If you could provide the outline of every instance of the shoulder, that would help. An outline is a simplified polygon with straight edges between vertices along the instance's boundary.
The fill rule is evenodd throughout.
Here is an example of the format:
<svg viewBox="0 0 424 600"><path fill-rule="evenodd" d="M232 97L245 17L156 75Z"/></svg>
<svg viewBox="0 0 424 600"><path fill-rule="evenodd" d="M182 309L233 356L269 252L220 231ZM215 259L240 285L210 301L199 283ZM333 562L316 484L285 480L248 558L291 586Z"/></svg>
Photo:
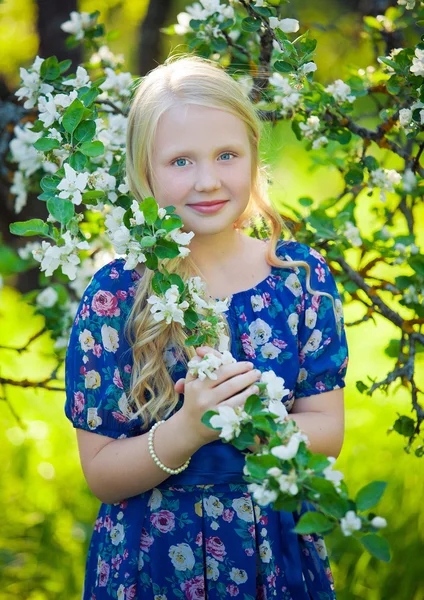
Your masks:
<svg viewBox="0 0 424 600"><path fill-rule="evenodd" d="M140 279L140 275L134 270L125 270L125 258L115 258L115 259L102 266L93 275L85 291L85 294L89 293L92 294L100 289L114 293L113 292L120 289L124 289L129 286L134 285Z"/></svg>
<svg viewBox="0 0 424 600"><path fill-rule="evenodd" d="M280 259L293 260L302 260L312 265L317 264L326 264L326 261L324 257L320 252L308 245L294 240L278 240L276 248L276 254Z"/></svg>

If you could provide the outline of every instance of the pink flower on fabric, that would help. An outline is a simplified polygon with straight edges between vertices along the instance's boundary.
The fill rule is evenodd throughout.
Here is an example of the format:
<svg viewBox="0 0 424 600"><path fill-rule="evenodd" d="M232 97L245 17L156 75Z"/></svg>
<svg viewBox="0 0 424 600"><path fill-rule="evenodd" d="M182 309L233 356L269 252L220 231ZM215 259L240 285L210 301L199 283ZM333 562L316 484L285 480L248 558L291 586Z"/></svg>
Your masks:
<svg viewBox="0 0 424 600"><path fill-rule="evenodd" d="M112 521L109 515L106 515L104 519L104 523L103 525L108 532L111 530L112 526Z"/></svg>
<svg viewBox="0 0 424 600"><path fill-rule="evenodd" d="M84 394L80 391L74 393L74 401L75 413L78 414L82 412L84 408L85 402Z"/></svg>
<svg viewBox="0 0 424 600"><path fill-rule="evenodd" d="M121 312L118 306L118 299L111 292L103 290L99 290L93 297L91 305L96 314L100 316L119 316Z"/></svg>
<svg viewBox="0 0 424 600"><path fill-rule="evenodd" d="M256 354L254 349L250 338L248 334L244 333L243 333L240 338L242 343L243 350L247 358L255 358Z"/></svg>
<svg viewBox="0 0 424 600"><path fill-rule="evenodd" d="M115 368L113 378L113 383L118 387L122 389L123 389L123 384L122 382L120 373L118 368Z"/></svg>
<svg viewBox="0 0 424 600"><path fill-rule="evenodd" d="M276 563L275 565L275 569L277 577L279 575L281 571L278 565Z"/></svg>
<svg viewBox="0 0 424 600"><path fill-rule="evenodd" d="M301 366L305 361L306 356L302 349L300 352L299 350L299 362Z"/></svg>
<svg viewBox="0 0 424 600"><path fill-rule="evenodd" d="M133 286L131 286L128 290L129 295L132 297L135 295L135 287Z"/></svg>
<svg viewBox="0 0 424 600"><path fill-rule="evenodd" d="M119 278L119 274L115 267L114 266L111 270L110 275L109 275L111 279L115 279Z"/></svg>
<svg viewBox="0 0 424 600"><path fill-rule="evenodd" d="M132 372L132 368L130 364L128 364L124 366L124 370L126 373L130 373Z"/></svg>
<svg viewBox="0 0 424 600"><path fill-rule="evenodd" d="M255 526L253 523L248 529L248 531L255 540L256 536Z"/></svg>
<svg viewBox="0 0 424 600"><path fill-rule="evenodd" d="M285 341L281 340L279 340L275 338L275 339L272 340L272 344L278 348L283 349L284 349L287 347L287 343Z"/></svg>
<svg viewBox="0 0 424 600"><path fill-rule="evenodd" d="M310 554L309 550L306 548L304 548L303 547L302 552L305 556L309 556Z"/></svg>
<svg viewBox="0 0 424 600"><path fill-rule="evenodd" d="M201 531L197 534L195 542L198 546L201 546L203 541L203 533Z"/></svg>
<svg viewBox="0 0 424 600"><path fill-rule="evenodd" d="M273 587L275 587L276 583L276 577L275 573L271 573L271 574L267 576L267 580L269 584Z"/></svg>
<svg viewBox="0 0 424 600"><path fill-rule="evenodd" d="M240 319L244 322L246 322L247 318L244 312L242 314L241 312Z"/></svg>
<svg viewBox="0 0 424 600"><path fill-rule="evenodd" d="M85 376L87 371L86 370L85 366L83 365L81 365L79 371L80 374Z"/></svg>
<svg viewBox="0 0 424 600"><path fill-rule="evenodd" d="M320 266L322 265L318 265L315 270L315 271L318 275L318 281L321 282L325 282L325 271L323 267Z"/></svg>
<svg viewBox="0 0 424 600"><path fill-rule="evenodd" d="M259 520L260 523L265 526L268 524L268 516L266 515L262 515Z"/></svg>
<svg viewBox="0 0 424 600"><path fill-rule="evenodd" d="M93 349L93 353L96 357L100 357L103 351L101 344L95 344Z"/></svg>
<svg viewBox="0 0 424 600"><path fill-rule="evenodd" d="M264 292L262 295L262 296L264 303L264 307L268 307L271 305L272 301L271 296L268 292Z"/></svg>
<svg viewBox="0 0 424 600"><path fill-rule="evenodd" d="M246 548L245 551L246 555L249 556L253 556L254 552L254 549L252 548Z"/></svg>
<svg viewBox="0 0 424 600"><path fill-rule="evenodd" d="M140 542L140 549L144 552L148 552L151 545L153 544L154 540L153 536L148 535L147 531L143 526Z"/></svg>
<svg viewBox="0 0 424 600"><path fill-rule="evenodd" d="M223 543L220 538L216 536L211 537L206 539L206 551L212 555L216 560L223 561L225 555L227 554Z"/></svg>
<svg viewBox="0 0 424 600"><path fill-rule="evenodd" d="M325 261L324 257L317 251L315 249L311 248L308 253L318 259L321 263L324 263Z"/></svg>
<svg viewBox="0 0 424 600"><path fill-rule="evenodd" d="M237 585L233 584L228 584L226 588L226 592L227 591L229 595L233 597L238 595L239 593L239 589Z"/></svg>
<svg viewBox="0 0 424 600"><path fill-rule="evenodd" d="M317 390L323 391L327 389L323 382L319 381L320 382L317 382L315 386Z"/></svg>
<svg viewBox="0 0 424 600"><path fill-rule="evenodd" d="M166 533L173 530L175 527L175 514L167 510L161 510L161 511L151 514L150 520L154 527L162 533Z"/></svg>
<svg viewBox="0 0 424 600"><path fill-rule="evenodd" d="M331 570L330 568L326 568L325 571L327 578L330 582L330 583L334 583L334 582Z"/></svg>
<svg viewBox="0 0 424 600"><path fill-rule="evenodd" d="M104 518L100 517L96 519L95 526L94 528L96 532L100 532L100 530L103 525L103 519Z"/></svg>
<svg viewBox="0 0 424 600"><path fill-rule="evenodd" d="M125 500L121 502L119 506L120 506L120 508L124 510L128 505L128 500Z"/></svg>
<svg viewBox="0 0 424 600"><path fill-rule="evenodd" d="M89 317L90 313L89 308L89 306L84 303L80 313L81 318L84 320Z"/></svg>
<svg viewBox="0 0 424 600"><path fill-rule="evenodd" d="M116 296L121 300L126 300L128 294L127 293L125 290L119 290L116 292Z"/></svg>
<svg viewBox="0 0 424 600"><path fill-rule="evenodd" d="M118 554L117 553L116 557L112 557L111 560L112 569L119 570L119 568L122 563L122 557Z"/></svg>
<svg viewBox="0 0 424 600"><path fill-rule="evenodd" d="M314 311L317 313L321 302L321 299L322 297L316 294L315 293L312 297L311 301L311 305Z"/></svg>
<svg viewBox="0 0 424 600"><path fill-rule="evenodd" d="M139 281L137 280L141 279L141 276L137 271L133 270L131 273L131 279L134 281Z"/></svg>
<svg viewBox="0 0 424 600"><path fill-rule="evenodd" d="M125 592L125 599L128 600L134 600L136 597L136 584L133 584L127 588Z"/></svg>
<svg viewBox="0 0 424 600"><path fill-rule="evenodd" d="M223 511L223 515L222 516L224 521L229 522L231 522L235 514L233 510L227 508Z"/></svg>
<svg viewBox="0 0 424 600"><path fill-rule="evenodd" d="M125 548L123 554L123 559L125 560L127 559L129 555L128 550L129 549Z"/></svg>
<svg viewBox="0 0 424 600"><path fill-rule="evenodd" d="M270 289L275 289L276 285L275 281L273 279L269 278L268 280L267 278L267 284L272 288Z"/></svg>
<svg viewBox="0 0 424 600"><path fill-rule="evenodd" d="M106 587L108 579L109 579L110 567L105 561L101 560L99 570L99 587Z"/></svg>
<svg viewBox="0 0 424 600"><path fill-rule="evenodd" d="M204 577L200 575L195 577L180 584L181 589L185 592L186 598L189 600L204 600L205 596Z"/></svg>

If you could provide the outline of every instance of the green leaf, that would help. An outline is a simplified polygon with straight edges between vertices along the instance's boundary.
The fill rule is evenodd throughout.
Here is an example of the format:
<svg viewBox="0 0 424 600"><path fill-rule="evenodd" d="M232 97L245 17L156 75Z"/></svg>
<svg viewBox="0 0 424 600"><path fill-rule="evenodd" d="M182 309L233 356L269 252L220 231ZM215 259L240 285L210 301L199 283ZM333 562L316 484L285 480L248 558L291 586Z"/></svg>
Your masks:
<svg viewBox="0 0 424 600"><path fill-rule="evenodd" d="M320 512L311 511L303 514L295 527L293 531L299 534L328 533L334 529L334 522Z"/></svg>
<svg viewBox="0 0 424 600"><path fill-rule="evenodd" d="M40 185L43 190L47 192L55 192L57 188L57 187L61 180L59 177L47 175L42 178L40 182Z"/></svg>
<svg viewBox="0 0 424 600"><path fill-rule="evenodd" d="M393 430L402 435L406 437L410 437L414 434L415 430L415 421L409 417L402 414L395 422L393 426Z"/></svg>
<svg viewBox="0 0 424 600"><path fill-rule="evenodd" d="M272 16L272 12L269 8L265 7L261 7L254 5L256 4L251 4L251 8L258 14L264 17L268 17Z"/></svg>
<svg viewBox="0 0 424 600"><path fill-rule="evenodd" d="M213 410L208 410L202 415L201 420L202 423L209 428L217 430L219 428L215 428L211 426L210 421L211 417L218 414L218 412Z"/></svg>
<svg viewBox="0 0 424 600"><path fill-rule="evenodd" d="M366 392L369 388L366 384L361 381L356 381L356 386L359 392L362 393Z"/></svg>
<svg viewBox="0 0 424 600"><path fill-rule="evenodd" d="M178 256L179 252L178 245L174 242L170 242L163 239L159 239L155 248L155 253L159 259L174 258Z"/></svg>
<svg viewBox="0 0 424 600"><path fill-rule="evenodd" d="M199 320L198 314L193 310L193 309L189 308L188 309L184 311L184 321L185 325L188 329L192 329L195 327Z"/></svg>
<svg viewBox="0 0 424 600"><path fill-rule="evenodd" d="M49 151L55 148L59 148L60 144L58 140L51 138L45 137L41 137L43 138L40 138L33 144L36 149L44 152Z"/></svg>
<svg viewBox="0 0 424 600"><path fill-rule="evenodd" d="M391 559L390 552L390 548L388 542L382 537L378 535L374 534L368 534L361 537L360 541L367 550L376 558L385 562L389 562Z"/></svg>
<svg viewBox="0 0 424 600"><path fill-rule="evenodd" d="M197 336L199 335L194 334L194 335L187 337L184 343L186 347L187 346L198 346L202 345L205 341L205 336L203 335Z"/></svg>
<svg viewBox="0 0 424 600"><path fill-rule="evenodd" d="M267 454L260 456L252 454L246 455L246 465L252 477L256 479L263 479L267 476L267 472L270 468L279 466L279 459L271 454Z"/></svg>
<svg viewBox="0 0 424 600"><path fill-rule="evenodd" d="M294 71L295 70L293 66L289 63L285 61L278 60L274 62L274 68L277 72L284 73L289 73Z"/></svg>
<svg viewBox="0 0 424 600"><path fill-rule="evenodd" d="M144 214L147 225L153 225L156 221L158 217L158 205L156 201L153 197L146 197L141 203L140 209Z"/></svg>
<svg viewBox="0 0 424 600"><path fill-rule="evenodd" d="M68 59L67 59L58 63L60 74L62 74L68 70L71 66L72 64L72 60Z"/></svg>
<svg viewBox="0 0 424 600"><path fill-rule="evenodd" d="M66 110L63 115L62 124L65 130L69 133L73 133L80 122L83 116L84 110L84 105L76 98Z"/></svg>
<svg viewBox="0 0 424 600"><path fill-rule="evenodd" d="M176 215L174 215L162 221L162 228L169 232L182 226L182 221L180 217Z"/></svg>
<svg viewBox="0 0 424 600"><path fill-rule="evenodd" d="M303 206L307 207L311 206L314 202L314 201L312 198L308 197L302 197L298 199L299 204L300 204Z"/></svg>
<svg viewBox="0 0 424 600"><path fill-rule="evenodd" d="M41 79L48 81L52 81L56 79L60 76L61 71L59 65L58 60L56 56L52 56L43 61L40 68L40 75Z"/></svg>
<svg viewBox="0 0 424 600"><path fill-rule="evenodd" d="M308 468L312 469L316 472L320 472L324 469L331 464L327 457L323 454L312 454L308 462Z"/></svg>
<svg viewBox="0 0 424 600"><path fill-rule="evenodd" d="M104 154L104 144L100 141L96 141L92 142L83 142L80 148L81 152L85 155L91 157L96 157Z"/></svg>
<svg viewBox="0 0 424 600"><path fill-rule="evenodd" d="M387 486L387 482L381 482L377 481L369 484L363 487L358 493L356 497L356 503L359 510L362 511L368 510L376 505L380 500Z"/></svg>
<svg viewBox="0 0 424 600"><path fill-rule="evenodd" d="M241 29L246 32L255 32L259 30L261 26L261 21L253 18L252 17L248 17L244 19L243 19L241 23Z"/></svg>
<svg viewBox="0 0 424 600"><path fill-rule="evenodd" d="M359 184L363 181L363 172L361 169L355 168L351 168L345 175L345 180L348 185L353 186Z"/></svg>
<svg viewBox="0 0 424 600"><path fill-rule="evenodd" d="M262 411L264 407L258 395L254 394L250 396L246 400L245 404L244 409L248 414L253 416L262 413Z"/></svg>
<svg viewBox="0 0 424 600"><path fill-rule="evenodd" d="M168 276L169 282L170 280L171 285L176 285L181 293L183 293L185 286L183 281L181 277L174 273Z"/></svg>
<svg viewBox="0 0 424 600"><path fill-rule="evenodd" d="M363 161L365 166L367 167L369 171L373 171L379 168L379 164L377 160L374 156L369 155L365 157L364 161Z"/></svg>
<svg viewBox="0 0 424 600"><path fill-rule="evenodd" d="M211 43L212 49L216 52L223 52L227 47L227 43L225 39L221 37L217 37L219 38L212 38Z"/></svg>
<svg viewBox="0 0 424 600"><path fill-rule="evenodd" d="M140 245L143 247L151 247L155 245L157 241L157 238L154 236L149 235L145 235L141 237L140 241Z"/></svg>
<svg viewBox="0 0 424 600"><path fill-rule="evenodd" d="M19 236L23 236L48 235L49 228L47 223L40 219L32 219L27 221L21 222L14 222L10 224L9 228L11 233Z"/></svg>
<svg viewBox="0 0 424 600"><path fill-rule="evenodd" d="M101 91L98 87L94 86L93 86L86 91L80 94L80 89L78 96L86 108L88 108L94 101L101 92Z"/></svg>
<svg viewBox="0 0 424 600"><path fill-rule="evenodd" d="M81 172L85 167L88 161L87 157L79 151L77 151L69 157L68 162L73 169L78 172Z"/></svg>
<svg viewBox="0 0 424 600"><path fill-rule="evenodd" d="M424 262L422 254L417 254L409 258L408 262L414 271L423 277L424 277Z"/></svg>
<svg viewBox="0 0 424 600"><path fill-rule="evenodd" d="M152 253L147 253L146 256L146 263L145 263L147 268L154 271L158 268L158 259L156 255Z"/></svg>
<svg viewBox="0 0 424 600"><path fill-rule="evenodd" d="M74 204L70 201L66 199L62 199L57 197L53 197L47 201L47 208L53 217L62 224L66 225L69 221L75 214Z"/></svg>
<svg viewBox="0 0 424 600"><path fill-rule="evenodd" d="M87 120L80 123L74 132L74 136L76 140L80 142L84 142L91 141L95 134L96 130L96 124L94 120Z"/></svg>
<svg viewBox="0 0 424 600"><path fill-rule="evenodd" d="M169 289L170 285L170 284L165 277L161 272L156 272L152 279L152 287L155 293L161 296Z"/></svg>

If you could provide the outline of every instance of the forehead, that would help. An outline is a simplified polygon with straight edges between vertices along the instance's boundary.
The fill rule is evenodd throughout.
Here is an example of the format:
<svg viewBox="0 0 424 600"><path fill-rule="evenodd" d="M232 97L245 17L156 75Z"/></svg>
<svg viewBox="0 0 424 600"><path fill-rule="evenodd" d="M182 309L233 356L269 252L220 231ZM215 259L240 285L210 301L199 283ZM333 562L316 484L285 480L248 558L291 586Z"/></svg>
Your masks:
<svg viewBox="0 0 424 600"><path fill-rule="evenodd" d="M185 104L187 105L177 104L161 115L156 131L154 149L156 154L168 154L179 150L190 149L194 150L206 147L219 147L226 144L231 145L237 144L245 146L249 143L246 125L240 118L226 111L197 105Z"/></svg>

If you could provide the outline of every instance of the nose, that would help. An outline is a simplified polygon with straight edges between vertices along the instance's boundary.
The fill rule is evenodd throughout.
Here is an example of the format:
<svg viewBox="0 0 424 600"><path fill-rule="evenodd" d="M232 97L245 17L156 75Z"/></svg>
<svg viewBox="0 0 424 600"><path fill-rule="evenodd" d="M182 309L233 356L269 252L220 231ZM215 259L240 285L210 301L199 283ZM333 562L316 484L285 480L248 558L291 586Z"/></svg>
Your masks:
<svg viewBox="0 0 424 600"><path fill-rule="evenodd" d="M218 189L221 187L221 182L212 169L205 167L199 169L196 177L195 190L198 192L205 192Z"/></svg>

